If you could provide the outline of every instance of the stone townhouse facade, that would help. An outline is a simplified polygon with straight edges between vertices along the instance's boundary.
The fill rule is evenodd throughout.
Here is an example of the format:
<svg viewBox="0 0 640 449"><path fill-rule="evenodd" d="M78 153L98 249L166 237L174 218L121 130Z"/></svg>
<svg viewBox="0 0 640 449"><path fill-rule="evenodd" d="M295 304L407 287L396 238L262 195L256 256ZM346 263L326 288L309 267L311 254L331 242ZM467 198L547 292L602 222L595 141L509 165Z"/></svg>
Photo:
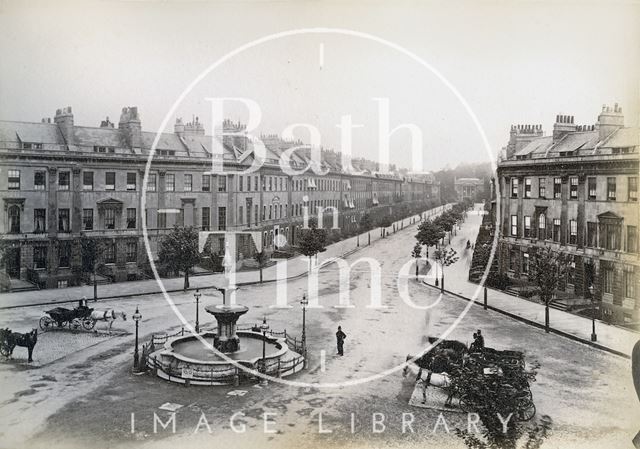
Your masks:
<svg viewBox="0 0 640 449"><path fill-rule="evenodd" d="M107 118L97 128L75 125L72 108L58 109L54 118L35 122L0 121L0 189L3 205L3 218L0 223L3 246L2 286L10 290L12 280L21 280L42 288L66 287L87 280L82 268L80 239L84 237L98 239L105 245L100 257L100 274L114 282L143 277L148 258L143 236L143 219L146 225L150 249L155 258L159 241L175 224L220 234L210 243L213 250L220 251L225 231L241 231L236 257L240 261L250 259L256 250L274 251L283 247L295 246L303 221L304 208L317 217L321 207L338 210L338 226L344 232L354 232L365 210L376 217L394 213L401 205L417 211L439 203L439 188L433 179L414 179L394 173L378 174L368 171L356 174L342 169L339 153L322 151L323 176L309 170L294 177L282 171L279 164L282 152L301 143L284 141L276 136L262 136L267 155L259 169L251 173L239 173L252 165L255 157L251 141L242 135L243 125L226 121L223 128L241 135L223 137L223 163L225 174L212 173L212 140L196 117L188 124L177 118L173 133L160 133L147 173L147 165L156 133L143 131L137 107L124 107L117 125ZM304 169L309 162L308 155L293 152L291 165L298 170ZM333 227L332 210L321 214L323 227Z"/></svg>
<svg viewBox="0 0 640 449"><path fill-rule="evenodd" d="M560 286L558 296L580 298L586 303L597 301L599 316L607 321L637 326L640 320L638 236L639 215L638 200L638 181L640 137L638 128L624 127L623 109L616 104L613 108L604 105L595 125L576 125L572 116L558 115L551 135L545 136L540 125L512 125L508 146L498 165L497 186L500 204L498 261L500 271L515 279L527 281L531 251L546 246L569 256L568 271Z"/></svg>

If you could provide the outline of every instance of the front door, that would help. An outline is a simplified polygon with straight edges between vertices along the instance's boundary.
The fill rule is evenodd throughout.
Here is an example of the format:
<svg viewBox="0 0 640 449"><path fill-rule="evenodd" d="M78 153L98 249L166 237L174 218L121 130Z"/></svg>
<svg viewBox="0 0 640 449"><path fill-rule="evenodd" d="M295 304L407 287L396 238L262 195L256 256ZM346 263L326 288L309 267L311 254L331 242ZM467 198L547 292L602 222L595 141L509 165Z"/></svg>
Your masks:
<svg viewBox="0 0 640 449"><path fill-rule="evenodd" d="M275 225L274 228L274 249L276 250L278 249L279 237L279 225Z"/></svg>
<svg viewBox="0 0 640 449"><path fill-rule="evenodd" d="M6 270L8 275L13 278L20 278L20 259L21 261L20 247L11 247L7 249L6 260Z"/></svg>

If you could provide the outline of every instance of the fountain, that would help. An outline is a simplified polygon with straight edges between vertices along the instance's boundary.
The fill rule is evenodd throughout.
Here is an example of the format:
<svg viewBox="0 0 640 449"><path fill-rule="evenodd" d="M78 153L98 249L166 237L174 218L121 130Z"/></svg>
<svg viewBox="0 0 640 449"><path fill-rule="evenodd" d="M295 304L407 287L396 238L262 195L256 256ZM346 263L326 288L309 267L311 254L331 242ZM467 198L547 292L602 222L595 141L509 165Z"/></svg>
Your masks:
<svg viewBox="0 0 640 449"><path fill-rule="evenodd" d="M215 317L217 324L215 331L205 331L197 335L182 335L166 339L163 349L150 353L147 364L160 377L174 382L199 385L222 385L231 383L238 385L241 376L251 377L251 371L255 371L273 376L282 377L299 372L304 367L304 357L288 347L286 334L281 338L256 331L255 326L246 330L238 330L237 322L242 315L248 312L248 307L233 303L236 287L230 279L234 263L227 243L223 260L224 272L224 284L216 288L223 294L223 304L205 306L205 311ZM200 338L212 343L214 350L204 345Z"/></svg>

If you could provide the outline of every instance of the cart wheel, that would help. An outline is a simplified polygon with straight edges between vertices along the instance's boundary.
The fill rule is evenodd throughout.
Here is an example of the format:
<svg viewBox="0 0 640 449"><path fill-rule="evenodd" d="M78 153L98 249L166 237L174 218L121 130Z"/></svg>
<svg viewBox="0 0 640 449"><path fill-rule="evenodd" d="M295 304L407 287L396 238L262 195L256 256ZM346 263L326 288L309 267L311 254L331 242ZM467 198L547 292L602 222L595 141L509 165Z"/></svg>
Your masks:
<svg viewBox="0 0 640 449"><path fill-rule="evenodd" d="M6 357L9 357L10 353L9 346L4 343L3 342L0 346L0 354Z"/></svg>
<svg viewBox="0 0 640 449"><path fill-rule="evenodd" d="M40 318L39 322L39 326L40 328L43 332L48 330L51 325L53 324L52 320L48 317L46 316L44 316Z"/></svg>
<svg viewBox="0 0 640 449"><path fill-rule="evenodd" d="M517 412L517 417L519 421L529 421L535 416L536 412L536 408L534 404L531 400L525 399L520 402Z"/></svg>
<svg viewBox="0 0 640 449"><path fill-rule="evenodd" d="M92 319L88 318L87 318L82 321L82 325L84 329L89 330L93 329L96 323L96 321Z"/></svg>
<svg viewBox="0 0 640 449"><path fill-rule="evenodd" d="M459 405L460 409L464 412L469 413L474 411L472 405L470 404L470 400L468 396L464 395L460 397L459 401Z"/></svg>

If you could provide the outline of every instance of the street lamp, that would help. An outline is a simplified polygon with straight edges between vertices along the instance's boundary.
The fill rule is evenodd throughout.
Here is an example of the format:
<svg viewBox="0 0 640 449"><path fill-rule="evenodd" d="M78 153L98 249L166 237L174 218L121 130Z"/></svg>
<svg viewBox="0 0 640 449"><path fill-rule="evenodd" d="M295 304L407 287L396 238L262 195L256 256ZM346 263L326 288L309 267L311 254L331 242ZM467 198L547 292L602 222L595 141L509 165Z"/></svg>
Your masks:
<svg viewBox="0 0 640 449"><path fill-rule="evenodd" d="M591 310L592 320L592 330L591 339L592 343L597 341L597 336L595 328L595 311L596 309L594 305L595 299L595 294L594 296L595 290L593 284L591 284L588 289L590 293L591 297L591 302L592 306Z"/></svg>
<svg viewBox="0 0 640 449"><path fill-rule="evenodd" d="M139 359L138 336L139 323L142 319L142 315L139 311L139 309L137 305L136 310L132 316L132 318L135 322L135 339L134 362L134 371L138 371Z"/></svg>
<svg viewBox="0 0 640 449"><path fill-rule="evenodd" d="M195 328L195 332L197 333L201 332L199 330L199 300L202 294L201 294L197 288L194 294L194 295L196 302L196 309Z"/></svg>
<svg viewBox="0 0 640 449"><path fill-rule="evenodd" d="M266 377L266 371L267 373L266 366L266 333L269 328L269 326L266 321L266 317L263 317L263 322L259 328L262 330L263 338L262 356L263 372L264 376L261 382L262 385L267 385L268 381Z"/></svg>
<svg viewBox="0 0 640 449"><path fill-rule="evenodd" d="M303 367L306 368L307 366L307 361L306 338L306 309L309 303L308 299L305 293L303 293L303 296L300 302L302 309L303 313L302 326L302 341L303 359L304 357L303 363L304 363Z"/></svg>

